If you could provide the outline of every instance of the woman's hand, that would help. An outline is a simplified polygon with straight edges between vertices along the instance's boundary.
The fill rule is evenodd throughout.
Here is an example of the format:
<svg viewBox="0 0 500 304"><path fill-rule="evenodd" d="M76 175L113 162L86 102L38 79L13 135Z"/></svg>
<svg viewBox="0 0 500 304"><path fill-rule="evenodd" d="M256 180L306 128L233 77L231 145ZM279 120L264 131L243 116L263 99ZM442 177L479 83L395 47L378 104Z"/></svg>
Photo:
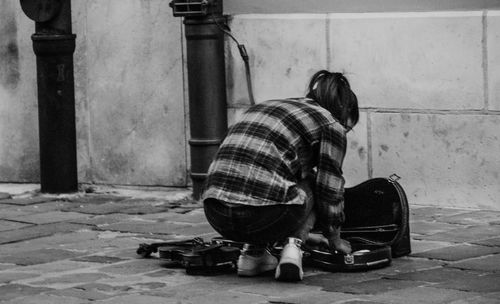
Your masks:
<svg viewBox="0 0 500 304"><path fill-rule="evenodd" d="M331 252L338 251L343 253L348 254L352 252L352 249L350 243L346 240L342 239L340 236L340 227L338 227L330 226L324 233L325 236L328 240L329 247Z"/></svg>
<svg viewBox="0 0 500 304"><path fill-rule="evenodd" d="M329 243L330 251L336 251L334 250L341 252L345 254L348 254L352 252L352 249L350 243L346 240L342 239L339 237L337 238L331 238L329 239Z"/></svg>
<svg viewBox="0 0 500 304"><path fill-rule="evenodd" d="M340 234L340 226L344 221L343 202L334 205L318 202L317 206L316 204L318 219L318 225L322 231L324 236L328 241L328 245L331 252L338 251L344 253L351 253L352 251L351 245L348 241L341 239Z"/></svg>
<svg viewBox="0 0 500 304"><path fill-rule="evenodd" d="M316 248L329 248L329 244L328 239L323 236L322 234L316 233L309 233L306 242L309 245Z"/></svg>

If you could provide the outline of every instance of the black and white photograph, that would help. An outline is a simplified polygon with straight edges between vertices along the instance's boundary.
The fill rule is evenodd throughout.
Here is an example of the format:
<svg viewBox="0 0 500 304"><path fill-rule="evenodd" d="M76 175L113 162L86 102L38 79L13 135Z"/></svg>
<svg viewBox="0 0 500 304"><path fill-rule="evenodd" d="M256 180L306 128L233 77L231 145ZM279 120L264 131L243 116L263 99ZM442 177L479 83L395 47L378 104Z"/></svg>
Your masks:
<svg viewBox="0 0 500 304"><path fill-rule="evenodd" d="M0 304L208 304L500 304L500 0L0 0Z"/></svg>

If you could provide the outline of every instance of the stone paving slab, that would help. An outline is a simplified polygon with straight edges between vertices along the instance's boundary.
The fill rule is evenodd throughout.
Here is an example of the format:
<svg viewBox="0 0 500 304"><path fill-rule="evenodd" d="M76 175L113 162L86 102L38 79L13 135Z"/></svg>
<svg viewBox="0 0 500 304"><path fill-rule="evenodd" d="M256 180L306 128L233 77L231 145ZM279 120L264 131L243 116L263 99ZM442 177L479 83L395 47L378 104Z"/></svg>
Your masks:
<svg viewBox="0 0 500 304"><path fill-rule="evenodd" d="M436 207L430 206L420 207L416 206L414 207L410 208L410 221L419 220L427 220L431 221L447 216L458 215L470 212L471 211L461 209L449 208Z"/></svg>
<svg viewBox="0 0 500 304"><path fill-rule="evenodd" d="M484 296L488 298L500 300L500 292L489 292L491 293L483 294L481 295ZM499 300L498 302L500 302Z"/></svg>
<svg viewBox="0 0 500 304"><path fill-rule="evenodd" d="M123 233L115 232L103 231L103 232L96 234L95 237L86 237L82 241L78 242L70 242L60 247L70 250L85 251L90 253L88 254L94 254L101 253L105 255L111 254L113 252L120 251L127 248L133 248L132 252L136 253L135 250L139 245L139 244L144 242L139 239L136 239L134 234Z"/></svg>
<svg viewBox="0 0 500 304"><path fill-rule="evenodd" d="M407 273L391 277L395 279L400 279L408 281L416 281L426 283L432 283L433 287L453 289L464 291L483 292L494 292L500 290L499 282L500 280L500 274L471 271L467 271L451 268L434 268L436 269L423 270L423 271Z"/></svg>
<svg viewBox="0 0 500 304"><path fill-rule="evenodd" d="M43 294L41 295L35 295L22 297L14 299L4 303L7 304L90 304L94 302L84 299L80 299L75 297L59 296L57 295Z"/></svg>
<svg viewBox="0 0 500 304"><path fill-rule="evenodd" d="M123 214L110 214L106 215L98 215L92 216L85 218L81 218L70 220L71 223L88 225L91 226L99 226L97 227L105 226L116 223L128 221L134 219L134 217L129 215Z"/></svg>
<svg viewBox="0 0 500 304"><path fill-rule="evenodd" d="M6 264L0 263L0 271L6 270L9 269L14 268L17 266L13 264Z"/></svg>
<svg viewBox="0 0 500 304"><path fill-rule="evenodd" d="M28 212L18 207L20 206L8 205L0 205L0 213L2 218L9 218L23 215L30 214L35 213L33 212Z"/></svg>
<svg viewBox="0 0 500 304"><path fill-rule="evenodd" d="M13 282L24 279L37 277L40 275L39 274L24 272L15 272L11 271L9 272L0 272L0 284L10 283Z"/></svg>
<svg viewBox="0 0 500 304"><path fill-rule="evenodd" d="M191 212L181 214L172 212L163 212L152 214L145 214L140 218L147 220L152 220L160 222L165 222L167 221L177 223L188 223L192 224L201 223L206 223L207 221L204 213L203 208L193 209Z"/></svg>
<svg viewBox="0 0 500 304"><path fill-rule="evenodd" d="M13 197L8 193L4 192L0 192L0 203L3 200L11 199Z"/></svg>
<svg viewBox="0 0 500 304"><path fill-rule="evenodd" d="M33 205L37 204L44 203L56 200L58 198L41 196L39 197L17 198L12 198L8 199L0 200L0 204L19 205L24 206L29 205Z"/></svg>
<svg viewBox="0 0 500 304"><path fill-rule="evenodd" d="M500 233L500 225L483 225L481 226L469 226L455 229L444 232L437 233L429 236L414 236L418 239L440 241L448 241L456 243L470 242L497 237Z"/></svg>
<svg viewBox="0 0 500 304"><path fill-rule="evenodd" d="M475 270L479 271L500 273L500 254L493 254L495 255L484 256L455 263L448 265L450 267L462 269ZM500 281L498 282L499 286L500 286ZM500 280L500 275L499 278Z"/></svg>
<svg viewBox="0 0 500 304"><path fill-rule="evenodd" d="M110 214L117 213L124 213L125 210L133 208L141 207L145 207L149 206L154 207L163 204L161 200L154 199L150 200L130 199L123 199L125 200L111 201L107 201L103 203L99 203L87 204L77 201L63 209L65 211L75 211L80 213L100 215ZM165 206L163 211L168 210L168 206Z"/></svg>
<svg viewBox="0 0 500 304"><path fill-rule="evenodd" d="M162 277L162 282L172 282L166 287L142 293L145 294L155 296L170 297L180 299L186 299L192 297L196 297L205 295L209 293L216 292L222 290L230 290L233 288L251 285L253 281L265 280L269 282L269 279L265 277L253 278L243 278L240 280L233 275L223 275L211 277L181 275L183 271L175 270L174 272ZM177 278L177 282L169 281L172 276ZM182 276L183 276L188 280L181 280Z"/></svg>
<svg viewBox="0 0 500 304"><path fill-rule="evenodd" d="M440 221L452 224L471 225L477 226L478 225L491 224L496 222L500 217L500 211L483 210L479 210L456 215L444 216L439 219Z"/></svg>
<svg viewBox="0 0 500 304"><path fill-rule="evenodd" d="M324 273L312 276L307 276L304 280L304 284L312 286L322 287L325 291L338 291L345 286L351 286L363 282L376 280L381 278L384 276L381 274L377 274L373 272L345 273L330 273L326 272Z"/></svg>
<svg viewBox="0 0 500 304"><path fill-rule="evenodd" d="M168 298L136 294L132 294L128 295L124 295L115 297L110 299L99 301L93 303L100 304L136 304L140 303L155 304L177 304L180 302L173 298Z"/></svg>
<svg viewBox="0 0 500 304"><path fill-rule="evenodd" d="M150 272L159 269L163 263L159 260L155 259L139 259L135 260L129 261L122 263L120 263L100 268L99 271L102 272L112 274L130 275Z"/></svg>
<svg viewBox="0 0 500 304"><path fill-rule="evenodd" d="M167 200L167 201L158 199L144 202L144 200L138 199L130 199L122 202L128 204L132 206L124 208L119 212L127 214L152 214L159 213L167 211L173 211L177 213L185 213L200 207L201 205L197 202L193 202L192 200L185 198L177 200Z"/></svg>
<svg viewBox="0 0 500 304"><path fill-rule="evenodd" d="M126 222L120 222L108 225L105 227L99 227L105 230L114 231L135 233L166 234L174 234L174 231L184 228L193 227L188 224L175 223L167 222L151 222L143 221L131 220Z"/></svg>
<svg viewBox="0 0 500 304"><path fill-rule="evenodd" d="M293 283L285 283L276 281L273 276L266 276L258 279L258 280L250 278L241 278L241 280L246 280L242 282L243 286L236 286L229 288L232 291L241 293L252 294L257 294L269 297L275 298L280 297L284 295L291 296L298 296L302 294L310 292L313 290L320 290L322 289L318 286L315 287L301 284Z"/></svg>
<svg viewBox="0 0 500 304"><path fill-rule="evenodd" d="M411 234L431 235L443 232L446 232L451 230L463 228L456 225L441 222L431 221L424 221L420 220L422 221L413 221L411 224Z"/></svg>
<svg viewBox="0 0 500 304"><path fill-rule="evenodd" d="M4 220L0 220L0 232L5 231L18 229L24 227L30 226L30 224L26 223L21 223L14 221Z"/></svg>
<svg viewBox="0 0 500 304"><path fill-rule="evenodd" d="M62 233L75 231L86 228L86 226L77 224L67 223L53 223L51 224L40 225L34 226L30 226L19 229L0 232L0 244L4 244L22 241L25 240L33 239L51 235L58 233Z"/></svg>
<svg viewBox="0 0 500 304"><path fill-rule="evenodd" d="M60 289L77 286L83 283L88 283L97 281L102 279L113 278L108 275L103 273L93 272L82 272L77 275L73 274L60 274L52 276L29 281L28 283L33 286L42 286L49 287L55 289Z"/></svg>
<svg viewBox="0 0 500 304"><path fill-rule="evenodd" d="M79 287L74 287L76 288L71 288L53 291L48 293L54 296L67 298L71 298L78 301L84 301L87 303L91 301L94 302L94 301L108 299L117 296L112 294L108 294L95 290L89 290L83 289ZM82 303L78 302L76 303Z"/></svg>
<svg viewBox="0 0 500 304"><path fill-rule="evenodd" d="M472 278L464 278L460 277L456 278L453 278L448 281L440 283L434 287L458 290L474 292L481 293L485 293L485 294L498 291L500 287L499 285L500 279L500 274L483 274L478 274Z"/></svg>
<svg viewBox="0 0 500 304"><path fill-rule="evenodd" d="M499 302L499 300L498 299L494 299L487 297L482 296L479 296L475 297L466 299L466 302L460 300L452 302L449 303L452 304L461 304L465 303L470 304L498 304Z"/></svg>
<svg viewBox="0 0 500 304"><path fill-rule="evenodd" d="M176 229L174 234L177 236L182 236L188 238L193 238L198 236L203 237L208 240L211 237L207 237L206 234L216 234L216 232L209 223L205 222L195 225L191 225Z"/></svg>
<svg viewBox="0 0 500 304"><path fill-rule="evenodd" d="M383 267L385 268L371 270L370 273L383 276L384 277L406 273L413 272L435 268L445 265L444 261L439 261L419 258L407 257L400 257L402 258L393 259L390 267Z"/></svg>
<svg viewBox="0 0 500 304"><path fill-rule="evenodd" d="M0 204L0 218L6 219L13 218L19 216L34 214L53 211L60 211L66 206L72 203L63 201L55 200L56 201L43 202L39 204L29 205L4 205Z"/></svg>
<svg viewBox="0 0 500 304"><path fill-rule="evenodd" d="M13 269L12 268L8 271L25 272L30 273L37 274L37 276L48 274L54 274L66 272L78 272L93 266L92 264L82 262L67 260L58 260L60 261L48 262L50 263L37 264L26 266L21 266L15 265Z"/></svg>
<svg viewBox="0 0 500 304"><path fill-rule="evenodd" d="M81 252L76 252L60 249L38 249L32 251L24 252L20 252L13 255L0 257L0 262L5 263L9 263L23 266L40 264L72 258L86 254Z"/></svg>
<svg viewBox="0 0 500 304"><path fill-rule="evenodd" d="M86 262L96 263L107 264L111 264L124 261L126 259L124 259L117 257L107 256L93 255L91 256L86 256L72 259L73 261Z"/></svg>
<svg viewBox="0 0 500 304"><path fill-rule="evenodd" d="M0 286L0 301L5 301L14 299L23 296L35 295L39 295L40 293L49 291L49 288L41 287L32 287L27 285L17 284L9 284Z"/></svg>
<svg viewBox="0 0 500 304"><path fill-rule="evenodd" d="M134 246L132 247L127 248L123 247L122 248L118 248L115 250L110 250L106 252L106 255L112 258L118 258L126 260L137 259L138 257L136 253L137 248L139 243L134 243ZM142 243L149 243L147 242L139 242Z"/></svg>
<svg viewBox="0 0 500 304"><path fill-rule="evenodd" d="M381 303L385 303L426 304L431 304L452 303L459 300L464 301L461 303L469 303L469 299L477 297L477 293L466 292L457 290L436 288L429 286L420 286L416 287L392 290L378 294L373 298Z"/></svg>
<svg viewBox="0 0 500 304"><path fill-rule="evenodd" d="M36 238L33 238L0 245L0 256L5 255L14 255L20 252L25 252L37 249L57 248L71 250L77 249L78 250L87 251L87 247L82 247L81 244L87 241L97 240L99 236L99 231L83 230L78 230L76 231L62 232ZM80 227L88 228L88 226L77 226Z"/></svg>
<svg viewBox="0 0 500 304"><path fill-rule="evenodd" d="M414 234L415 237L411 240L411 246L412 254L426 251L436 249L447 247L456 244L454 243L439 241L431 241L416 239Z"/></svg>
<svg viewBox="0 0 500 304"><path fill-rule="evenodd" d="M267 297L258 294L248 293L239 293L231 291L226 291L222 290L222 291L201 296L193 297L188 298L188 301L192 303L220 304L240 304L261 303L265 303Z"/></svg>
<svg viewBox="0 0 500 304"><path fill-rule="evenodd" d="M471 241L472 244L475 244L487 246L500 246L500 237L495 237L497 238L486 239L474 241Z"/></svg>
<svg viewBox="0 0 500 304"><path fill-rule="evenodd" d="M137 215L154 214L164 212L168 210L172 210L170 209L171 207L167 204L165 205L159 205L155 206L151 205L140 206L132 207L124 209L121 210L120 213L133 215Z"/></svg>
<svg viewBox="0 0 500 304"><path fill-rule="evenodd" d="M128 288L127 294L134 293L139 293L146 294L149 292L159 290L166 287L179 285L179 280L180 282L184 281L181 276L177 276L169 277L164 281L159 282L158 279L148 277L142 274L137 274L135 275L115 275L111 278L100 280L99 283L113 286L117 288ZM177 281L174 280L176 277Z"/></svg>
<svg viewBox="0 0 500 304"><path fill-rule="evenodd" d="M87 194L82 196L77 196L75 197L70 199L73 205L83 209L87 207L85 206L92 205L96 205L114 202L118 202L127 199L131 198L127 196L114 195L110 194Z"/></svg>
<svg viewBox="0 0 500 304"><path fill-rule="evenodd" d="M269 299L267 303L276 304L323 304L347 303L351 304L356 303L368 304L373 303L377 303L367 300L363 300L363 296L342 293L338 292L328 292L320 290L313 290L308 292L299 294L291 295L284 293L280 296Z"/></svg>
<svg viewBox="0 0 500 304"><path fill-rule="evenodd" d="M118 287L100 283L86 283L88 284L79 285L69 288L50 291L47 293L55 295L71 297L93 301L107 299L116 296L125 294L133 288L123 286L125 287Z"/></svg>
<svg viewBox="0 0 500 304"><path fill-rule="evenodd" d="M27 223L36 224L45 224L61 222L66 222L74 220L79 219L87 218L88 216L84 214L73 212L49 211L51 212L38 213L26 215L19 216L11 218L8 218L9 220Z"/></svg>
<svg viewBox="0 0 500 304"><path fill-rule="evenodd" d="M412 254L412 256L417 257L421 257L431 259L436 259L450 261L457 261L470 258L479 257L500 252L500 247L492 247L475 245L463 244L456 245L422 252L418 253Z"/></svg>
<svg viewBox="0 0 500 304"><path fill-rule="evenodd" d="M327 286L323 286L323 290L340 292L352 294L369 294L373 295L394 290L404 289L409 288L426 285L425 283L414 281L394 280L382 278L383 279L379 279L361 282L350 285L339 286L335 288L332 288Z"/></svg>

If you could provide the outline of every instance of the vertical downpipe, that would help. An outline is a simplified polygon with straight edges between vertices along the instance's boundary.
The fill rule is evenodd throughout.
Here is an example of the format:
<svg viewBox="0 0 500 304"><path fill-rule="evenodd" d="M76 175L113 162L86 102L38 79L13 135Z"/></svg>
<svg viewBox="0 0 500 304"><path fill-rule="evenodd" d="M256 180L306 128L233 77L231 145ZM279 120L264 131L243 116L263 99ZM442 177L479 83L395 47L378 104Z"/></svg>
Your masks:
<svg viewBox="0 0 500 304"><path fill-rule="evenodd" d="M226 21L222 15L222 6L211 15L198 17L184 17L186 42L190 121L191 137L189 141L191 152L191 176L193 183L193 198L200 199L209 166L220 144L226 133L227 127L226 84L225 80L224 37L216 23L222 24Z"/></svg>
<svg viewBox="0 0 500 304"><path fill-rule="evenodd" d="M47 1L27 0L21 0L21 5L25 14L36 22L35 32L32 36L33 48L36 55L37 71L40 153L41 191L51 193L63 193L74 192L78 190L77 170L75 111L74 80L73 71L73 57L76 35L72 34L71 19L71 0L51 0Z"/></svg>

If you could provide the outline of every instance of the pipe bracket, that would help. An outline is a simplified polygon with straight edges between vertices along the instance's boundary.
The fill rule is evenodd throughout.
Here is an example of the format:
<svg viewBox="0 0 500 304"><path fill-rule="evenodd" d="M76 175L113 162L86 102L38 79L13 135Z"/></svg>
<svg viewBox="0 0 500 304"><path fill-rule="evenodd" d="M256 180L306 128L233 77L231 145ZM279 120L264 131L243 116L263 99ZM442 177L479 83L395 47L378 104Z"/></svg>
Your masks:
<svg viewBox="0 0 500 304"><path fill-rule="evenodd" d="M76 34L34 34L31 36L33 43L33 50L37 56L49 56L58 55L73 54L75 50L75 46Z"/></svg>
<svg viewBox="0 0 500 304"><path fill-rule="evenodd" d="M191 146L217 146L221 144L222 140L223 139L191 139L188 141Z"/></svg>

